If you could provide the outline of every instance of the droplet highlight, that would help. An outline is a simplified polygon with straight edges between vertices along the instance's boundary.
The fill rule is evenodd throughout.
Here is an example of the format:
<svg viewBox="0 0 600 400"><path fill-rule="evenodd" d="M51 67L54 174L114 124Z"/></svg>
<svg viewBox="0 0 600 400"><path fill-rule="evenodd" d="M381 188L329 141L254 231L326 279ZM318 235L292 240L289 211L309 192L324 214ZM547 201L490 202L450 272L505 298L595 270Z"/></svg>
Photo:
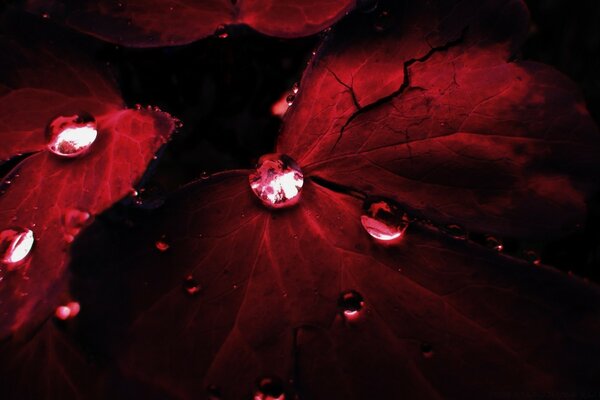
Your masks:
<svg viewBox="0 0 600 400"><path fill-rule="evenodd" d="M254 395L254 400L285 400L285 396L283 383L280 378L272 377L264 377L259 379L257 383L257 389Z"/></svg>
<svg viewBox="0 0 600 400"><path fill-rule="evenodd" d="M60 157L67 158L72 158L80 156L88 152L97 137L97 126L94 117L87 113L80 113L75 115L55 117L48 125L46 132L48 142L47 147L52 153Z"/></svg>
<svg viewBox="0 0 600 400"><path fill-rule="evenodd" d="M200 283L191 275L189 275L184 278L182 286L185 293L189 295L196 295L201 291L202 287Z"/></svg>
<svg viewBox="0 0 600 400"><path fill-rule="evenodd" d="M255 171L249 175L249 182L252 190L265 206L275 209L289 207L294 205L299 201L303 182L303 174L300 168L293 159L286 155L282 154L268 154L261 157Z"/></svg>
<svg viewBox="0 0 600 400"><path fill-rule="evenodd" d="M35 240L34 237L33 231L29 229L20 228L14 227L16 228L10 228L0 232L0 250L1 264L6 267L7 270L10 271L15 269L24 263L30 254Z"/></svg>
<svg viewBox="0 0 600 400"><path fill-rule="evenodd" d="M363 206L365 212L361 217L361 224L369 235L378 240L383 241L392 241L399 238L403 235L409 224L408 216L395 205L385 200L379 199L368 199Z"/></svg>
<svg viewBox="0 0 600 400"><path fill-rule="evenodd" d="M353 290L349 290L340 294L338 301L338 305L342 311L343 315L347 318L352 319L357 317L364 306L364 300L361 294Z"/></svg>

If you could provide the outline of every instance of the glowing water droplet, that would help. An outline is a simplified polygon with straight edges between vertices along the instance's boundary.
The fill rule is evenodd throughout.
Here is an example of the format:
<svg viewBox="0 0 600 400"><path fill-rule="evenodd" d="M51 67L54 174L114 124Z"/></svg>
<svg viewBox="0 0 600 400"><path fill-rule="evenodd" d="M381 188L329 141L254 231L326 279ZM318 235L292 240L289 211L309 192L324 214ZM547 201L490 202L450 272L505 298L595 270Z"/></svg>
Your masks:
<svg viewBox="0 0 600 400"><path fill-rule="evenodd" d="M292 87L292 90L293 94L297 94L299 91L299 86L298 82L295 82Z"/></svg>
<svg viewBox="0 0 600 400"><path fill-rule="evenodd" d="M60 116L51 121L47 128L48 149L53 153L61 157L68 158L78 157L88 151L96 139L97 135L97 126L94 117L86 113L80 113L69 116Z"/></svg>
<svg viewBox="0 0 600 400"><path fill-rule="evenodd" d="M298 202L303 184L303 174L300 168L293 159L286 155L280 154L268 154L261 157L255 171L249 175L250 186L255 194L262 202L266 206L270 208L282 208L292 206Z"/></svg>
<svg viewBox="0 0 600 400"><path fill-rule="evenodd" d="M34 241L33 231L29 229L17 228L10 228L0 232L0 259L1 265L6 266L7 270L9 271L13 270L24 263L31 251Z"/></svg>
<svg viewBox="0 0 600 400"><path fill-rule="evenodd" d="M357 292L353 290L349 290L340 294L340 296L338 299L338 305L342 311L345 317L351 319L357 317L364 306L364 301L362 295Z"/></svg>
<svg viewBox="0 0 600 400"><path fill-rule="evenodd" d="M202 287L193 277L192 275L188 275L183 281L183 288L186 293L190 295L195 295L199 293L201 291Z"/></svg>
<svg viewBox="0 0 600 400"><path fill-rule="evenodd" d="M380 199L368 199L364 205L364 213L361 217L361 223L367 232L374 238L383 241L390 241L401 237L409 224L408 216L404 213L395 205L387 201Z"/></svg>
<svg viewBox="0 0 600 400"><path fill-rule="evenodd" d="M89 222L90 218L90 213L77 209L68 209L63 216L63 224L65 239L69 243L73 241L74 237L78 235L82 228Z"/></svg>
<svg viewBox="0 0 600 400"><path fill-rule="evenodd" d="M465 230L462 226L455 224L450 224L443 227L442 230L449 235L456 239L459 239L464 240L467 238L467 234Z"/></svg>
<svg viewBox="0 0 600 400"><path fill-rule="evenodd" d="M535 251L531 250L525 250L523 254L526 260L535 265L539 265L541 264L541 260L539 256Z"/></svg>
<svg viewBox="0 0 600 400"><path fill-rule="evenodd" d="M295 94L290 94L286 97L286 101L288 106L292 106L293 103L295 99Z"/></svg>
<svg viewBox="0 0 600 400"><path fill-rule="evenodd" d="M284 400L285 398L283 383L279 378L273 377L264 377L259 379L257 383L257 389L254 395L254 400Z"/></svg>
<svg viewBox="0 0 600 400"><path fill-rule="evenodd" d="M56 308L55 313L56 318L63 321L68 319L70 315L71 311L68 306L60 306Z"/></svg>
<svg viewBox="0 0 600 400"><path fill-rule="evenodd" d="M424 342L426 343L422 343L420 347L421 351L421 352L425 358L431 358L433 355L433 348L431 344Z"/></svg>
<svg viewBox="0 0 600 400"><path fill-rule="evenodd" d="M486 246L486 247L490 248L499 252L503 251L504 247L504 246L500 240L492 236L487 236L485 240Z"/></svg>
<svg viewBox="0 0 600 400"><path fill-rule="evenodd" d="M224 25L219 25L216 30L215 33L216 36L221 39L224 39L228 37L228 34Z"/></svg>
<svg viewBox="0 0 600 400"><path fill-rule="evenodd" d="M163 237L155 242L155 246L159 251L163 252L169 249L170 246L169 245Z"/></svg>

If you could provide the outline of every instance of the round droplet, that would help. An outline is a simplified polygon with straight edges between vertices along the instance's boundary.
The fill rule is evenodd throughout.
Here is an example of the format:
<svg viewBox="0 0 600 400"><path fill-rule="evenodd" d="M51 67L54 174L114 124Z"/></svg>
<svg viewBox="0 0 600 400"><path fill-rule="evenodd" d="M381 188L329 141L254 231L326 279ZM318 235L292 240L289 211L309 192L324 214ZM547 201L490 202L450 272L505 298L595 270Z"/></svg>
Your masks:
<svg viewBox="0 0 600 400"><path fill-rule="evenodd" d="M293 103L295 99L295 94L290 94L286 97L286 101L288 106L292 106Z"/></svg>
<svg viewBox="0 0 600 400"><path fill-rule="evenodd" d="M340 294L338 301L338 305L342 311L345 317L352 318L357 316L364 306L364 302L363 298L361 294L353 290L349 290Z"/></svg>
<svg viewBox="0 0 600 400"><path fill-rule="evenodd" d="M65 306L60 306L56 308L55 313L56 318L63 321L68 319L70 316L71 311L69 307Z"/></svg>
<svg viewBox="0 0 600 400"><path fill-rule="evenodd" d="M155 246L159 251L163 252L169 249L170 246L169 245L163 237L155 242Z"/></svg>
<svg viewBox="0 0 600 400"><path fill-rule="evenodd" d="M88 151L96 139L97 135L97 126L94 117L86 113L80 113L75 115L65 116L60 116L51 121L47 128L48 149L53 153L61 157L68 158L78 157Z"/></svg>
<svg viewBox="0 0 600 400"><path fill-rule="evenodd" d="M264 377L259 379L257 383L257 389L254 396L254 400L284 400L285 398L283 382L279 378L275 377Z"/></svg>
<svg viewBox="0 0 600 400"><path fill-rule="evenodd" d="M299 86L298 82L295 82L292 87L292 90L293 94L297 94L299 91Z"/></svg>
<svg viewBox="0 0 600 400"><path fill-rule="evenodd" d="M183 281L183 289L187 294L191 295L195 295L199 293L201 291L202 287L193 277L192 275L188 275Z"/></svg>
<svg viewBox="0 0 600 400"><path fill-rule="evenodd" d="M74 238L81 230L89 222L90 218L90 213L76 208L66 210L63 216L63 223L65 238L66 242L71 242Z"/></svg>
<svg viewBox="0 0 600 400"><path fill-rule="evenodd" d="M494 250L499 252L503 251L504 247L504 246L501 241L493 236L486 236L485 240L486 246L487 247Z"/></svg>
<svg viewBox="0 0 600 400"><path fill-rule="evenodd" d="M250 186L255 194L262 202L266 206L270 208L282 208L291 206L296 204L300 198L300 194L303 184L303 174L300 168L293 159L286 155L280 154L268 154L261 157L259 161L256 169L249 177Z"/></svg>
<svg viewBox="0 0 600 400"><path fill-rule="evenodd" d="M225 26L223 25L219 25L216 30L215 33L216 36L221 39L224 39L228 37L228 34Z"/></svg>
<svg viewBox="0 0 600 400"><path fill-rule="evenodd" d="M525 250L523 254L526 260L535 265L539 265L541 264L541 260L539 256L535 251L531 250Z"/></svg>
<svg viewBox="0 0 600 400"><path fill-rule="evenodd" d="M70 311L70 315L68 315L72 318L78 315L80 311L81 308L79 303L77 302L69 302L67 305L67 309L68 307Z"/></svg>
<svg viewBox="0 0 600 400"><path fill-rule="evenodd" d="M10 228L0 232L0 251L1 263L10 271L16 268L24 263L30 253L34 243L34 238L33 231L29 229L17 228Z"/></svg>
<svg viewBox="0 0 600 400"><path fill-rule="evenodd" d="M364 204L364 213L361 217L361 223L369 235L376 239L383 241L389 241L400 238L402 236L409 224L408 216L392 203L381 199L367 199Z"/></svg>
<svg viewBox="0 0 600 400"><path fill-rule="evenodd" d="M421 352L425 358L431 358L433 355L433 346L429 343L425 343L422 343L420 347L421 351Z"/></svg>

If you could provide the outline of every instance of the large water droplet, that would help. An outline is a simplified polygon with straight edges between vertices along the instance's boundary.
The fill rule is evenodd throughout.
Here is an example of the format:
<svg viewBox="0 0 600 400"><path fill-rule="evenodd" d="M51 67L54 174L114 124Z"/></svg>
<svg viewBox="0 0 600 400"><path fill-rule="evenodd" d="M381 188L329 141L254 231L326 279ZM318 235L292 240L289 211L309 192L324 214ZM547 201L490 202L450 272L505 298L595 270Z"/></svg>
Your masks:
<svg viewBox="0 0 600 400"><path fill-rule="evenodd" d="M34 242L34 238L33 231L29 229L19 228L10 228L0 232L0 260L2 265L6 266L7 270L11 271L21 265L26 259L30 253Z"/></svg>
<svg viewBox="0 0 600 400"><path fill-rule="evenodd" d="M404 213L395 205L387 201L380 199L367 199L364 205L364 213L361 217L361 223L367 232L374 238L383 241L390 241L401 237L409 224L408 216Z"/></svg>
<svg viewBox="0 0 600 400"><path fill-rule="evenodd" d="M338 299L338 305L346 318L356 318L364 306L364 302L363 298L361 294L353 290L349 290L341 293Z"/></svg>
<svg viewBox="0 0 600 400"><path fill-rule="evenodd" d="M70 158L80 156L88 151L96 139L97 135L97 126L94 117L87 113L80 113L69 116L60 116L51 121L47 128L48 149L53 153L61 157Z"/></svg>
<svg viewBox="0 0 600 400"><path fill-rule="evenodd" d="M297 203L300 198L300 194L303 184L303 174L300 168L293 159L286 155L280 154L268 154L261 157L255 172L251 173L249 177L250 186L258 198L269 208L282 208L291 206Z"/></svg>
<svg viewBox="0 0 600 400"><path fill-rule="evenodd" d="M264 377L259 379L257 383L257 390L254 395L254 400L284 400L285 398L283 383L279 378L273 377Z"/></svg>

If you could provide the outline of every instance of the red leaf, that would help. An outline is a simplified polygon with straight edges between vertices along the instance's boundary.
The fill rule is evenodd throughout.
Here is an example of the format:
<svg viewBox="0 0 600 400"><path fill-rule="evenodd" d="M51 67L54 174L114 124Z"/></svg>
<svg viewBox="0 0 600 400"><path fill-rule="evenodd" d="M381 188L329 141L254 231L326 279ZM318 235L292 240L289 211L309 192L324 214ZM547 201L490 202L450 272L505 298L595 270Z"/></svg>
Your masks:
<svg viewBox="0 0 600 400"><path fill-rule="evenodd" d="M361 201L327 190L309 181L305 185L300 203L294 208L271 212L261 206L250 190L246 172L231 172L189 186L164 207L159 218L147 220L123 237L103 238L114 246L110 255L93 254L98 242L88 243L77 263L87 271L105 271L104 289L98 276L87 279L95 290L85 286L79 289L83 297L94 296L107 299L92 318L112 331L115 317L133 321L126 334L113 332L112 343L127 335L121 367L132 378L178 398L198 398L210 384L219 386L223 398L250 398L260 377L275 376L283 380L288 397L361 399L374 397L395 398L461 398L468 392L470 398L487 398L497 393L515 392L584 391L593 389L600 351L597 343L600 290L546 267L537 267L496 255L493 251L443 237L419 225L410 226L400 245L387 247L373 241L360 224ZM354 289L364 297L364 307L354 319L344 317L337 303L341 292ZM133 303L117 301L111 305L105 293L126 293ZM168 242L168 249L154 247L157 240ZM190 285L201 289L187 293Z"/></svg>
<svg viewBox="0 0 600 400"><path fill-rule="evenodd" d="M449 2L408 2L405 7L392 5L376 17L360 15L339 25L305 73L293 106L287 112L278 150L293 157L309 174L371 194L389 197L439 223L459 223L472 230L512 236L523 235L550 236L570 230L583 221L586 198L599 171L600 136L575 86L561 74L544 65L511 60L527 29L527 12L521 1L464 1L453 8Z"/></svg>
<svg viewBox="0 0 600 400"><path fill-rule="evenodd" d="M168 114L156 111L124 109L116 89L97 68L93 68L74 53L53 44L54 37L49 33L45 40L37 42L30 38L23 38L25 44L4 37L1 42L3 81L0 85L0 139L3 144L0 157L6 159L21 153L35 152L19 164L3 181L0 203L0 231L13 227L32 230L35 240L31 253L24 264L15 268L0 264L0 301L3 311L0 317L0 338L28 324L37 324L53 310L55 294L62 290L69 242L98 214L131 192L133 186L141 177L154 154L167 140L174 128L174 121ZM78 158L64 159L50 152L46 147L45 128L58 115L73 115L83 110L94 115L98 128L98 137L87 153Z"/></svg>
<svg viewBox="0 0 600 400"><path fill-rule="evenodd" d="M71 2L67 4L57 0L28 0L27 9L32 12L45 15L62 20L70 27L114 43L139 47L148 47L185 44L212 35L226 25L245 24L264 34L280 37L292 37L307 36L323 30L345 15L355 4L355 0L240 0L236 2L228 0L187 0L183 1L141 0L133 0L117 2L111 0Z"/></svg>

